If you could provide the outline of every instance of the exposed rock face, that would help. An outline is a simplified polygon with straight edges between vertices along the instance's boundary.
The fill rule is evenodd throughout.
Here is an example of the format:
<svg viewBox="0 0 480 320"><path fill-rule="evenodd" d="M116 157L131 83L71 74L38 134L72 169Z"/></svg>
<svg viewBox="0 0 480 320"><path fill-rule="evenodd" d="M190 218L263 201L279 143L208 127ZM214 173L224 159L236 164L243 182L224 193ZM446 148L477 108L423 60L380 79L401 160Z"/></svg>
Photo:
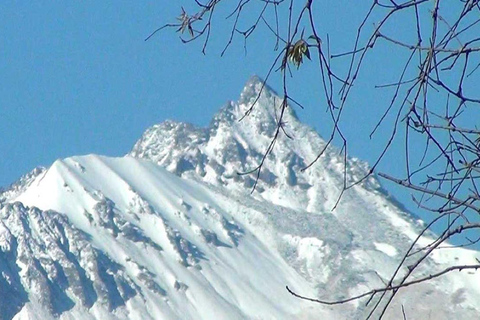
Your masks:
<svg viewBox="0 0 480 320"><path fill-rule="evenodd" d="M0 231L1 264L3 278L1 294L5 296L3 302L9 301L1 305L0 314L7 319L18 313L29 300L34 300L54 316L67 312L77 304L82 307L91 308L95 302L100 301L111 311L120 306L124 306L126 301L137 294L134 282L124 273L124 268L113 261L102 252L92 246L88 235L71 225L66 216L53 211L43 211L34 207L26 207L19 202L5 204L1 210Z"/></svg>
<svg viewBox="0 0 480 320"><path fill-rule="evenodd" d="M215 115L209 127L199 128L192 125L170 121L149 128L128 155L153 161L180 176L199 180L238 192L250 194L257 174L240 174L256 168L260 164L265 153L276 132L281 110L282 99L256 76L247 82L238 102L230 102ZM313 129L300 122L292 108L288 107L284 112L283 121L286 134L281 133L272 151L266 159L261 171L255 195L259 198L285 206L315 212L332 209L339 195L344 179L344 159L334 147L330 147L311 169L305 172L300 171L317 157L318 152L324 148L326 143ZM351 181L365 175L369 169L367 164L357 159L347 159L347 179ZM381 190L377 181L373 176L364 183L365 188ZM288 201L280 199L275 195L280 191L288 197ZM248 116L244 116L254 103L254 108Z"/></svg>

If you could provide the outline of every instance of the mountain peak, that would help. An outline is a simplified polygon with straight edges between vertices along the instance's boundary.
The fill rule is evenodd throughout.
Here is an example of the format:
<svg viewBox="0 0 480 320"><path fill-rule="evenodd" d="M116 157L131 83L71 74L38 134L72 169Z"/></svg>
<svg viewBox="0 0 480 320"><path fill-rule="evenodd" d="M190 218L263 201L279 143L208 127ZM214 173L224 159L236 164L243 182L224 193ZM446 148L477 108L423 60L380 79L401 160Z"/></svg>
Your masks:
<svg viewBox="0 0 480 320"><path fill-rule="evenodd" d="M246 83L240 95L238 101L230 101L215 114L211 123L210 128L216 129L221 122L225 122L227 126L232 126L239 130L253 129L256 132L260 132L269 136L273 136L281 116L283 104L283 98L278 95L265 81L255 74ZM287 106L283 113L283 122L289 122L289 126L295 126L302 125L291 106Z"/></svg>
<svg viewBox="0 0 480 320"><path fill-rule="evenodd" d="M245 88L257 85L257 84L264 85L268 86L267 85L264 79L259 76L254 74L249 78L245 84Z"/></svg>
<svg viewBox="0 0 480 320"><path fill-rule="evenodd" d="M325 142L312 128L300 122L292 108L283 104L283 98L279 96L259 76L252 76L247 82L237 102L229 102L215 114L209 127L205 129L190 127L185 130L165 130L171 126L158 125L148 129L141 139L137 142L130 155L151 160L179 175L202 180L212 184L232 188L239 192L250 193L256 181L256 193L269 198L280 190L286 194L301 192L299 196L292 197L296 202L284 203L281 199L282 204L291 207L304 207L306 203L312 204L310 210L317 210L319 205L313 198L320 200L318 193L312 189L330 188L328 201L323 201L321 207L328 206L333 207L335 200L333 194L339 194L340 190L324 179L320 179L325 170L329 170L336 180L343 181L344 158L340 157L334 148L328 148L321 159L317 161L319 171L312 169L307 175L300 170L316 158L318 151L323 149ZM353 166L349 171L351 175L362 175L368 169L360 162L352 162ZM275 138L275 146L264 160L265 153ZM282 129L277 136L279 121L283 121ZM253 169L264 163L259 173ZM244 175L240 173L254 170L252 174ZM311 192L305 191L312 188Z"/></svg>
<svg viewBox="0 0 480 320"><path fill-rule="evenodd" d="M260 98L262 94L268 97L275 96L279 97L275 90L270 87L262 78L256 75L254 75L249 78L244 87L240 95L240 100L239 98L238 104L248 104L252 98Z"/></svg>
<svg viewBox="0 0 480 320"><path fill-rule="evenodd" d="M264 79L257 75L252 75L247 81L244 86L244 88L241 94L241 97L246 94L249 95L257 95L261 93L261 91L264 91L271 94L276 95L278 96L277 92L271 87L268 85Z"/></svg>
<svg viewBox="0 0 480 320"><path fill-rule="evenodd" d="M231 102L218 113L212 126L204 128L172 121L166 121L147 130L131 152L132 157L113 158L91 155L58 160L48 169L38 168L0 195L0 319L7 319L202 319L359 319L368 314L377 319L381 310L371 310L380 297L370 297L370 306L361 301L332 308L295 298L284 289L286 285L302 295L323 300L342 299L373 288L382 288L395 271L397 281L412 271L409 267L417 257L402 258L414 240L420 248L428 247L436 239L425 233L418 239L421 228L416 220L379 190L374 177L344 193L335 211L330 211L340 195L345 172L348 178L357 179L370 170L365 163L354 159L346 159L334 148L325 148L325 143L314 130L296 120L288 107L283 119L288 136L276 126L281 99L268 88L260 90L263 85L258 78L249 81L244 92L245 101ZM384 319L401 319L403 309L419 318L452 319L479 319L480 275L457 271L401 290L386 314ZM438 273L452 265L471 265L480 258L479 253L462 248L432 252L415 270L416 280ZM308 171L302 170L323 148L324 154ZM254 109L244 120L238 121L254 103ZM256 193L250 194L256 181Z"/></svg>

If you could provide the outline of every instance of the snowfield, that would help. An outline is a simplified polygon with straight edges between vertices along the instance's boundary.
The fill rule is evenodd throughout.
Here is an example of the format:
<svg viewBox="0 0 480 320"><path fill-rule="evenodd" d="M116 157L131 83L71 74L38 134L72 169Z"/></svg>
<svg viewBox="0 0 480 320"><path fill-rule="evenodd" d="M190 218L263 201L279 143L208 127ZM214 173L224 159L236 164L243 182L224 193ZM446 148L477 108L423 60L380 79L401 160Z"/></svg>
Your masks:
<svg viewBox="0 0 480 320"><path fill-rule="evenodd" d="M422 228L422 222L399 206L382 188L374 176L345 193L335 211L331 210L338 198L343 179L343 158L333 146L310 170L299 172L326 143L315 131L300 122L293 111L288 108L285 120L292 139L280 137L271 156L267 157L256 191L251 194L255 176L236 174L255 167L259 162L274 133L280 98L254 76L247 84L238 102L231 102L218 112L208 129L171 121L149 128L127 156L114 158L95 155L77 156L57 161L47 169L37 168L0 195L0 319L342 319L360 319L369 313L368 297L339 306L327 306L297 299L287 292L285 286L304 296L327 300L341 299L380 287L391 277L404 253ZM402 319L402 304L408 319L480 319L480 272L455 272L434 280L401 290L386 314L386 319ZM475 264L480 255L477 251L456 248L438 250L413 274L412 279L431 274L453 264ZM369 171L368 165L357 159L348 159L347 167L348 179L355 179ZM250 117L242 121L238 121L261 91L260 99ZM424 245L431 241L432 234L428 234L419 242Z"/></svg>

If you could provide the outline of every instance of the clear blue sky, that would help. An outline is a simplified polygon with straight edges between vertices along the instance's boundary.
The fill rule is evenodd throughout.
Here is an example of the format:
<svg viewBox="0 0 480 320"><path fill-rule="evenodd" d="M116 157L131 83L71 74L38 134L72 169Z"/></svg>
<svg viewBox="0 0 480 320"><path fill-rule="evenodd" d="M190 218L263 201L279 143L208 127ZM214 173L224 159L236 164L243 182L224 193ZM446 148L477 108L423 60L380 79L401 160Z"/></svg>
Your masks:
<svg viewBox="0 0 480 320"><path fill-rule="evenodd" d="M207 126L213 114L227 101L237 99L244 84L251 75L265 76L272 60L273 40L266 41L261 34L250 39L246 57L241 39L234 43L224 57L219 57L228 36L223 24L213 29L219 37L213 37L206 55L201 54L201 44L183 45L173 30L166 30L147 42L143 40L154 29L178 16L181 4L194 1L104 1L10 2L2 1L0 5L0 134L0 186L6 186L38 165L47 166L57 159L79 154L96 153L117 156L127 153L146 128L169 118ZM322 128L325 106L317 106L316 93L304 92L296 85L297 97L308 108L298 115L317 128ZM349 29L352 38L354 24L332 18L331 25L340 31ZM370 158L352 145L352 153L367 160ZM268 84L280 90L280 83L277 76ZM302 77L306 75L312 82L314 74L299 72Z"/></svg>
<svg viewBox="0 0 480 320"><path fill-rule="evenodd" d="M265 77L273 57L273 40L261 32L248 40L248 52L245 57L242 39L238 37L222 59L219 55L230 35L220 18L214 26L212 39L205 55L201 53L201 42L185 46L172 30L165 30L146 43L144 37L162 24L173 21L180 12L180 6L194 1L180 1L47 1L0 2L0 151L0 186L5 187L36 166L49 166L55 159L81 154L95 153L113 156L121 156L128 152L147 127L170 118L203 126L208 124L212 116L226 101L237 99L244 84L250 76L256 74ZM384 145L368 139L368 135L382 111L376 105L384 105L389 92L372 89L374 85L394 81L396 77L388 72L396 61L387 48L379 46L377 55L366 61L366 69L377 70L376 78L365 78L352 97L355 107L346 114L344 130L349 140L349 154L373 163ZM358 25L366 8L345 0L320 3L318 25L322 37L329 33L332 52L342 52L350 49ZM292 90L296 99L304 104L306 110L296 110L299 117L314 127L324 136L328 136L330 126L324 105L319 102L320 93L303 84L319 82L319 76L309 68L301 68L295 75ZM399 153L403 153L403 145L400 140L393 148L380 168L399 175L403 172ZM414 211L408 192L389 186L398 198ZM268 84L280 90L278 73ZM390 128L382 128L378 137L386 137Z"/></svg>

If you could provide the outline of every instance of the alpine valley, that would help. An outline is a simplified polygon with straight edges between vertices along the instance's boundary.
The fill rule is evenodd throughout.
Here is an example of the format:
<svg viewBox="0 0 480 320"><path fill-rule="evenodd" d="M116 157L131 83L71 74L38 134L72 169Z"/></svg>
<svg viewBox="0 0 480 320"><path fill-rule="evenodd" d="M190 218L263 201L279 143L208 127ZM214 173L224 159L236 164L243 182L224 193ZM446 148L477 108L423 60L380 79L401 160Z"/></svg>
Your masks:
<svg viewBox="0 0 480 320"><path fill-rule="evenodd" d="M344 193L336 209L332 211L341 192L345 169L348 181L364 176L370 169L366 163L354 158L344 159L338 149L329 146L324 155L308 170L300 171L315 158L326 142L311 128L300 122L291 108L287 108L283 119L287 135L281 134L265 161L254 192L255 174L238 175L257 167L276 132L281 99L257 77L252 77L247 83L238 101L228 103L214 116L209 128L200 128L189 124L167 121L149 128L126 157L112 158L96 155L76 156L56 161L48 168L37 168L0 193L0 319L143 319L363 319L375 303L366 304L368 297L337 306L327 306L298 299L286 291L286 286L304 296L327 300L342 299L384 286L389 280L409 246L423 228L423 222L407 211L383 189L374 175ZM386 319L424 319L480 319L480 272L461 271L452 273L400 290L385 315ZM410 278L427 276L454 264L475 264L480 257L480 252L459 248L433 251ZM433 235L428 233L419 242L424 245L432 241ZM257 103L248 117L239 121L257 98ZM408 272L405 266L399 275Z"/></svg>

